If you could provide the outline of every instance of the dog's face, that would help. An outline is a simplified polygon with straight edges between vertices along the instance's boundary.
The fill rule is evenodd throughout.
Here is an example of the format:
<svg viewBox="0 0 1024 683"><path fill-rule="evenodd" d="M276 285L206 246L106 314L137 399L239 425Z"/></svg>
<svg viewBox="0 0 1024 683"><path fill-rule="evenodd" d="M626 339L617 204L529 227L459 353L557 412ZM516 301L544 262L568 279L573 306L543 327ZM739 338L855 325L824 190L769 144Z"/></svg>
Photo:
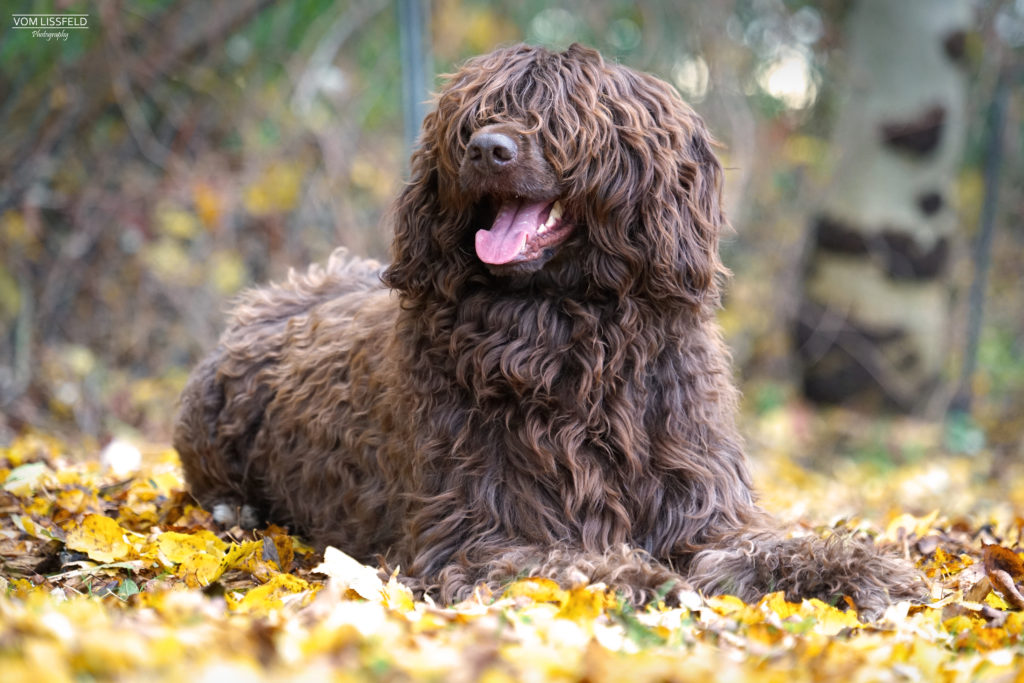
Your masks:
<svg viewBox="0 0 1024 683"><path fill-rule="evenodd" d="M595 51L576 45L561 53L520 45L472 59L448 79L424 125L420 146L413 157L413 178L397 205L394 263L385 277L390 285L408 294L455 295L450 271L485 272L501 281L528 282L532 274L546 273L548 280L594 292L659 299L673 298L697 305L717 297L716 275L724 271L717 257L717 240L722 221L720 209L721 169L711 150L711 140L701 120L664 81L607 62Z"/></svg>
<svg viewBox="0 0 1024 683"><path fill-rule="evenodd" d="M553 257L572 234L576 226L565 213L559 176L545 157L539 136L525 132L514 123L491 123L478 128L470 135L458 172L460 190L472 205L470 226L474 231L474 252L491 272L498 275L531 273L539 269Z"/></svg>

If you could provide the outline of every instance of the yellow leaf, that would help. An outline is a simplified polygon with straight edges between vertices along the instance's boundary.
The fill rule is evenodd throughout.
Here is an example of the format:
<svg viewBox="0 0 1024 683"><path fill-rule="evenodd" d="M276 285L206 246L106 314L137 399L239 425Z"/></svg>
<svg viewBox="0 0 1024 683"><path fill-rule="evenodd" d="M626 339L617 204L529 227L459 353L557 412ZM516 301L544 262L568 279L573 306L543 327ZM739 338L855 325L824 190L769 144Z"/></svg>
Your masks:
<svg viewBox="0 0 1024 683"><path fill-rule="evenodd" d="M768 623L761 622L750 624L746 632L746 637L755 643L763 647L769 647L777 644L788 636L786 631Z"/></svg>
<svg viewBox="0 0 1024 683"><path fill-rule="evenodd" d="M726 616L733 614L746 608L746 603L736 596L725 594L708 598L706 602L709 607L719 614Z"/></svg>
<svg viewBox="0 0 1024 683"><path fill-rule="evenodd" d="M884 538L891 541L899 541L903 537L915 536L920 538L926 536L930 531L939 514L938 509L923 517L919 517L909 514L902 514L894 518L888 525L884 534Z"/></svg>
<svg viewBox="0 0 1024 683"><path fill-rule="evenodd" d="M800 608L800 616L813 617L816 622L815 631L825 635L835 635L846 629L855 628L860 628L861 625L854 611L843 611L818 599L811 599L802 601Z"/></svg>
<svg viewBox="0 0 1024 683"><path fill-rule="evenodd" d="M800 614L802 605L798 603L791 603L786 601L784 592L780 591L764 596L758 603L758 607L770 611L779 616L780 619L786 619L794 615Z"/></svg>
<svg viewBox="0 0 1024 683"><path fill-rule="evenodd" d="M66 544L68 548L86 553L91 559L105 563L134 559L139 555L131 540L136 539L142 540L140 536L120 526L115 520L100 514L90 514L85 517L81 524L71 524L66 530Z"/></svg>
<svg viewBox="0 0 1024 683"><path fill-rule="evenodd" d="M297 163L278 162L267 167L256 181L246 189L243 201L246 210L253 215L259 216L288 211L297 205L301 189L302 171Z"/></svg>
<svg viewBox="0 0 1024 683"><path fill-rule="evenodd" d="M159 230L163 235L183 240L190 240L197 234L199 225L195 217L191 212L172 206L159 206L156 211L155 220Z"/></svg>
<svg viewBox="0 0 1024 683"><path fill-rule="evenodd" d="M232 594L225 595L230 609L239 612L265 615L272 611L280 609L287 603L297 603L301 606L307 604L319 588L292 574L278 574L265 584L252 589L239 599Z"/></svg>
<svg viewBox="0 0 1024 683"><path fill-rule="evenodd" d="M287 533L285 529L272 524L262 532L264 543L273 543L279 561L278 564L278 569L283 572L289 572L294 559L295 551L295 539Z"/></svg>
<svg viewBox="0 0 1024 683"><path fill-rule="evenodd" d="M949 634L957 634L962 632L971 630L977 625L982 623L980 619L974 618L964 615L957 615L942 621L942 626Z"/></svg>
<svg viewBox="0 0 1024 683"><path fill-rule="evenodd" d="M398 568L392 574L382 591L383 603L388 608L398 612L407 613L413 611L415 604L412 592L409 588L397 580Z"/></svg>
<svg viewBox="0 0 1024 683"><path fill-rule="evenodd" d="M5 591L7 595L21 599L26 598L33 593L39 590L30 580L21 578L13 578L8 581L7 591Z"/></svg>
<svg viewBox="0 0 1024 683"><path fill-rule="evenodd" d="M240 544L233 544L227 551L222 561L222 572L232 568L247 572L261 582L266 582L275 574L279 573L281 569L275 562L264 558L264 545L268 539L244 542Z"/></svg>
<svg viewBox="0 0 1024 683"><path fill-rule="evenodd" d="M137 530L145 530L157 524L160 519L160 514L155 503L151 502L126 502L120 509L117 522Z"/></svg>
<svg viewBox="0 0 1024 683"><path fill-rule="evenodd" d="M57 506L72 514L78 514L86 512L98 513L101 509L101 505L94 492L87 492L79 488L74 488L61 491L57 494L56 501Z"/></svg>
<svg viewBox="0 0 1024 683"><path fill-rule="evenodd" d="M185 250L179 241L166 237L162 237L151 244L147 244L142 251L142 257L149 269L163 282L174 284L189 284L195 281L196 275L200 270L197 263Z"/></svg>
<svg viewBox="0 0 1024 683"><path fill-rule="evenodd" d="M1008 610L1012 608L1001 595L993 591L986 596L983 601L986 604L1000 610Z"/></svg>
<svg viewBox="0 0 1024 683"><path fill-rule="evenodd" d="M238 254L228 251L217 251L212 255L210 275L214 286L221 294L231 294L237 291L246 282L246 269L244 263Z"/></svg>
<svg viewBox="0 0 1024 683"><path fill-rule="evenodd" d="M193 201L195 205L197 214L202 222L208 229L217 226L223 211L221 199L219 195L213 187L205 183L197 183L193 189Z"/></svg>
<svg viewBox="0 0 1024 683"><path fill-rule="evenodd" d="M561 588L556 581L546 578L534 577L517 581L509 585L502 595L509 598L525 597L537 602L545 602L556 603L561 606L568 601L569 593Z"/></svg>
<svg viewBox="0 0 1024 683"><path fill-rule="evenodd" d="M570 590L567 598L556 616L571 620L583 626L587 626L607 609L616 605L616 599L612 593L593 586L577 586Z"/></svg>
<svg viewBox="0 0 1024 683"><path fill-rule="evenodd" d="M177 462L174 462L175 468L151 474L146 481L150 484L156 487L158 494L162 496L168 496L177 491L183 491L185 487L180 471L177 467ZM176 452L172 450L168 452L177 457Z"/></svg>
<svg viewBox="0 0 1024 683"><path fill-rule="evenodd" d="M33 498L31 503L23 509L29 515L36 517L46 517L50 516L53 510L54 506L52 501L41 496L38 496Z"/></svg>
<svg viewBox="0 0 1024 683"><path fill-rule="evenodd" d="M62 449L60 442L53 438L31 433L27 433L16 438L8 448L0 448L0 454L8 460L15 468L26 463L40 461L52 461L60 455Z"/></svg>
<svg viewBox="0 0 1024 683"><path fill-rule="evenodd" d="M209 553L197 553L177 566L175 570L175 575L183 579L188 587L194 588L208 586L223 574L224 566L220 557Z"/></svg>
<svg viewBox="0 0 1024 683"><path fill-rule="evenodd" d="M160 534L155 541L144 550L144 556L156 559L163 565L171 569L191 587L200 587L207 586L221 576L224 570L223 560L227 544L209 530L201 530L191 534L167 531Z"/></svg>
<svg viewBox="0 0 1024 683"><path fill-rule="evenodd" d="M11 515L11 520L15 526L28 535L43 540L64 540L63 535L59 532L37 523L29 517L24 515Z"/></svg>
<svg viewBox="0 0 1024 683"><path fill-rule="evenodd" d="M1024 612L1018 611L1015 612L1011 612L1007 617L1004 627L1008 633L1018 636L1024 634Z"/></svg>
<svg viewBox="0 0 1024 683"><path fill-rule="evenodd" d="M219 561L227 548L227 544L209 530L201 530L191 534L168 531L161 533L156 540L157 548L164 558L175 564L186 562L197 554L202 553L216 555Z"/></svg>
<svg viewBox="0 0 1024 683"><path fill-rule="evenodd" d="M946 552L941 547L937 547L931 559L926 560L920 563L920 567L928 577L942 576L947 577L957 574L967 567L973 564L974 560L968 555L953 556Z"/></svg>
<svg viewBox="0 0 1024 683"><path fill-rule="evenodd" d="M242 543L233 543L228 547L223 559L227 568L243 568L247 565L251 564L253 555L260 555L262 548L262 541L247 541Z"/></svg>

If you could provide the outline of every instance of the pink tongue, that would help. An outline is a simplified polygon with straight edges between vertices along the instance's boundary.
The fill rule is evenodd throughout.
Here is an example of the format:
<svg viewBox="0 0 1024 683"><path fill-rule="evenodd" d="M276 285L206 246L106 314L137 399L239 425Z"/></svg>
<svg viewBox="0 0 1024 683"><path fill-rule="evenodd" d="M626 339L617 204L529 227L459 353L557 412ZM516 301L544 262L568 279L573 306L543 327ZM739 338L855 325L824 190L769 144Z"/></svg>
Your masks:
<svg viewBox="0 0 1024 683"><path fill-rule="evenodd" d="M520 202L509 201L503 203L490 230L478 230L475 236L475 246L478 257L485 263L495 265L506 264L516 259L524 251L528 238L535 235L540 225L540 213L550 205L546 202L525 204Z"/></svg>

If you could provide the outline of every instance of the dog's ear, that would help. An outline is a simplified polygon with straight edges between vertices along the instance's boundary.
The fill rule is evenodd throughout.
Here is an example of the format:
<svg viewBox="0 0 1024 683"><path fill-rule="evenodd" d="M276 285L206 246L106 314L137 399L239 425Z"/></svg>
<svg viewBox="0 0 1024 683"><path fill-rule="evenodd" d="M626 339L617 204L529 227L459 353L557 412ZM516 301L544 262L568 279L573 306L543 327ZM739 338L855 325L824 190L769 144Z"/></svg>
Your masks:
<svg viewBox="0 0 1024 683"><path fill-rule="evenodd" d="M643 174L651 180L649 189L641 198L641 214L634 229L645 250L646 293L655 299L663 297L678 299L695 306L717 306L719 299L719 279L727 273L718 254L719 237L725 222L722 211L722 168L712 149L712 139L703 121L667 84L652 78L644 78L637 87L638 102L646 104L654 120L654 128L648 132L647 139L654 147L653 155L644 161L654 165Z"/></svg>
<svg viewBox="0 0 1024 683"><path fill-rule="evenodd" d="M458 168L476 113L477 92L482 71L473 66L478 59L469 62L460 72L449 76L443 91L436 97L434 110L425 115L417 148L412 154L409 180L392 208L393 239L391 251L392 262L383 275L385 284L414 300L428 294L454 300L462 280L472 270L471 255L460 242L468 232L470 213L458 185Z"/></svg>
<svg viewBox="0 0 1024 683"><path fill-rule="evenodd" d="M667 83L620 66L607 66L597 122L612 138L598 148L599 166L608 176L599 181L603 187L590 187L591 196L603 197L603 207L594 222L607 224L591 235L607 253L623 256L633 290L649 300L660 301L673 300L696 309L719 304L719 280L727 273L718 256L718 238L725 224L721 206L722 168L711 147L714 143L702 120Z"/></svg>
<svg viewBox="0 0 1024 683"><path fill-rule="evenodd" d="M437 172L430 158L430 151L421 146L413 155L411 161L411 176L392 207L391 218L394 234L391 246L391 263L381 276L386 285L409 297L418 298L430 289L430 265L437 257L435 245L428 237L436 220L438 183Z"/></svg>
<svg viewBox="0 0 1024 683"><path fill-rule="evenodd" d="M673 263L666 262L660 265L674 273L675 286L684 288L688 296L700 299L702 303L719 304L720 281L728 272L719 257L719 239L723 229L727 226L722 207L723 169L712 148L714 143L703 122L697 114L691 111L687 115L689 126L689 140L676 154L679 165L679 179L676 199L684 209L680 211L682 223L664 228L672 228L668 239L675 239L677 247Z"/></svg>
<svg viewBox="0 0 1024 683"><path fill-rule="evenodd" d="M458 237L466 231L451 223L465 220L465 212L453 211L449 202L442 201L442 195L452 189L443 186L445 174L439 166L446 162L439 156L438 145L450 144L447 139L448 131L439 130L441 115L434 110L425 117L419 144L411 159L410 178L392 208L391 217L394 233L391 249L391 263L382 276L384 283L411 299L418 299L429 293L455 298L456 279L449 275L466 269L466 264L460 262L463 258L463 250L459 248ZM447 176L452 176L449 168Z"/></svg>

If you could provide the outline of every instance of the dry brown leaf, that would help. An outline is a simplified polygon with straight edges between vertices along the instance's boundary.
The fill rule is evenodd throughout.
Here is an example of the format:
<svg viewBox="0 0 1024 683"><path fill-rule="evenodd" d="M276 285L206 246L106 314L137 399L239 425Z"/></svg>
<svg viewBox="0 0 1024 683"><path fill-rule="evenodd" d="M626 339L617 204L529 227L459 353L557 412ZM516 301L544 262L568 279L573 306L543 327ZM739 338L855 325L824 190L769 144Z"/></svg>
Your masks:
<svg viewBox="0 0 1024 683"><path fill-rule="evenodd" d="M996 570L1000 570L1006 573L1014 581L1024 581L1024 563L1014 551L999 545L992 544L983 546L983 558L986 571L990 573Z"/></svg>
<svg viewBox="0 0 1024 683"><path fill-rule="evenodd" d="M998 569L989 572L989 578L992 583L994 588L1001 593L1006 601L1018 609L1024 609L1024 598L1014 583L1010 575L1005 571Z"/></svg>

